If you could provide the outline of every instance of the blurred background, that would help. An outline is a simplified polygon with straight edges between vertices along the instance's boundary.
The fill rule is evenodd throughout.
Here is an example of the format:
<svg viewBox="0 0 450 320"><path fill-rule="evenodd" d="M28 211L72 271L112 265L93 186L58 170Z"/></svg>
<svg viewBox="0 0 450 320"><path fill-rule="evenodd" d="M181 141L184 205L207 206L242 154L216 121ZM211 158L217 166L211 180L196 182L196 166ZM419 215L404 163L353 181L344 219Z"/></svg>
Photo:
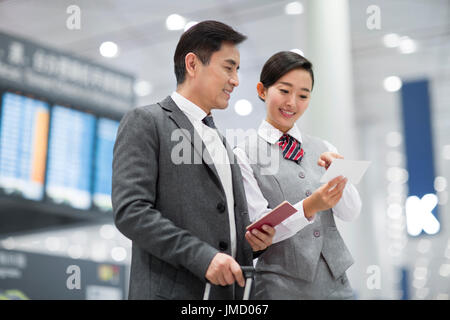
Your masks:
<svg viewBox="0 0 450 320"><path fill-rule="evenodd" d="M234 90L228 109L215 112L216 124L222 132L233 129L254 130L265 117L264 105L257 97L255 89L263 63L275 52L294 49L313 62L315 73L315 85L309 109L299 121L301 130L330 141L346 159L367 160L373 162L357 187L363 202L361 215L353 222L338 221L338 227L356 262L347 272L358 299L450 299L450 248L448 186L450 171L450 2L446 0L308 0L297 1L251 0L175 0L168 1L70 0L1 0L0 5L0 299L123 299L127 297L131 244L114 226L110 201L112 150L119 121L126 110L159 101L176 89L173 68L173 54L180 35L198 21L213 19L227 23L249 37L241 46L240 86Z"/></svg>

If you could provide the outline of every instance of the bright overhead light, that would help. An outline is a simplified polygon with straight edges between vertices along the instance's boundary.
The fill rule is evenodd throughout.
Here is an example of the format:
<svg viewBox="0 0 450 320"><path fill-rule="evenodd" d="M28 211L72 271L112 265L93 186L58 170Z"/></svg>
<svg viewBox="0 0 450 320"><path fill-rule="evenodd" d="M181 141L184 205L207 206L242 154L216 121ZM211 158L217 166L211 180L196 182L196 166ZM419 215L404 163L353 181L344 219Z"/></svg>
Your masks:
<svg viewBox="0 0 450 320"><path fill-rule="evenodd" d="M391 34L386 34L383 38L383 42L385 46L385 47L392 48L399 46L400 42L400 37L398 34L394 33L389 33Z"/></svg>
<svg viewBox="0 0 450 320"><path fill-rule="evenodd" d="M82 257L83 255L83 248L82 246L78 244L73 244L75 245L71 245L67 250L67 252L70 257L74 259L78 259Z"/></svg>
<svg viewBox="0 0 450 320"><path fill-rule="evenodd" d="M442 277L449 277L450 275L450 264L443 264L440 266L439 273Z"/></svg>
<svg viewBox="0 0 450 320"><path fill-rule="evenodd" d="M298 54L304 57L304 52L301 50L297 48L293 49L290 50L290 51Z"/></svg>
<svg viewBox="0 0 450 320"><path fill-rule="evenodd" d="M403 137L400 133L396 131L391 131L393 132L389 132L386 136L386 144L391 147L398 147L402 142L403 141Z"/></svg>
<svg viewBox="0 0 450 320"><path fill-rule="evenodd" d="M400 42L398 47L400 52L403 54L410 54L416 52L417 48L417 45L415 41L410 38L406 36L407 37L402 37L400 38Z"/></svg>
<svg viewBox="0 0 450 320"><path fill-rule="evenodd" d="M168 30L183 30L186 24L186 19L183 17L177 14L172 14L168 16L166 20L166 26Z"/></svg>
<svg viewBox="0 0 450 320"><path fill-rule="evenodd" d="M398 91L402 87L402 83L401 79L397 76L390 76L386 78L385 78L383 83L384 87L385 90L389 92L394 92Z"/></svg>
<svg viewBox="0 0 450 320"><path fill-rule="evenodd" d="M235 109L235 111L238 115L245 116L249 115L252 111L252 106L251 102L245 99L241 99L236 102L234 107Z"/></svg>
<svg viewBox="0 0 450 320"><path fill-rule="evenodd" d="M285 13L288 15L297 15L302 14L304 10L303 7L302 3L301 3L297 1L289 3L285 6Z"/></svg>
<svg viewBox="0 0 450 320"><path fill-rule="evenodd" d="M387 214L389 218L393 219L397 219L401 218L402 214L402 207L398 204L390 204L387 210Z"/></svg>
<svg viewBox="0 0 450 320"><path fill-rule="evenodd" d="M403 184L407 182L409 177L408 171L402 168L398 167L392 167L387 170L386 175L387 179L391 182L400 183L398 184Z"/></svg>
<svg viewBox="0 0 450 320"><path fill-rule="evenodd" d="M187 23L186 24L184 28L184 31L186 31L190 28L198 23L197 21L190 21Z"/></svg>
<svg viewBox="0 0 450 320"><path fill-rule="evenodd" d="M108 41L107 42L103 42L100 46L99 50L102 56L109 58L111 58L117 56L118 52L118 46L114 42Z"/></svg>
<svg viewBox="0 0 450 320"><path fill-rule="evenodd" d="M141 80L136 82L133 88L136 95L140 97L143 97L148 95L152 92L153 88L151 84L147 81Z"/></svg>
<svg viewBox="0 0 450 320"><path fill-rule="evenodd" d="M445 177L439 176L435 178L434 183L434 187L437 192L441 192L446 190L447 186L447 181Z"/></svg>
<svg viewBox="0 0 450 320"><path fill-rule="evenodd" d="M60 242L58 238L56 237L48 237L45 241L46 246L49 251L55 251L59 250L60 246Z"/></svg>
<svg viewBox="0 0 450 320"><path fill-rule="evenodd" d="M101 237L104 239L108 240L114 238L115 234L115 229L112 225L108 224L106 224L102 226L99 231Z"/></svg>
<svg viewBox="0 0 450 320"><path fill-rule="evenodd" d="M111 251L111 255L112 259L119 262L125 260L127 256L127 252L126 252L125 248L121 247L114 247Z"/></svg>

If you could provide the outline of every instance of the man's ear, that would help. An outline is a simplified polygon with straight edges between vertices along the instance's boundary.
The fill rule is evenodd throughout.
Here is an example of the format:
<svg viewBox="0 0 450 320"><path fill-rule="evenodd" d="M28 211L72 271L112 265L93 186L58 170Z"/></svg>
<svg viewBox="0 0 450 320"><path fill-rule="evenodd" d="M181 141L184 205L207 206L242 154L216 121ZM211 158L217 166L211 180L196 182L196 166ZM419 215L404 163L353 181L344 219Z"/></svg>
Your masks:
<svg viewBox="0 0 450 320"><path fill-rule="evenodd" d="M185 56L185 63L186 73L189 74L190 77L194 77L197 69L197 65L198 61L197 57L194 53L190 52Z"/></svg>
<svg viewBox="0 0 450 320"><path fill-rule="evenodd" d="M256 87L258 95L261 100L265 101L266 91L266 90L262 82L258 82Z"/></svg>

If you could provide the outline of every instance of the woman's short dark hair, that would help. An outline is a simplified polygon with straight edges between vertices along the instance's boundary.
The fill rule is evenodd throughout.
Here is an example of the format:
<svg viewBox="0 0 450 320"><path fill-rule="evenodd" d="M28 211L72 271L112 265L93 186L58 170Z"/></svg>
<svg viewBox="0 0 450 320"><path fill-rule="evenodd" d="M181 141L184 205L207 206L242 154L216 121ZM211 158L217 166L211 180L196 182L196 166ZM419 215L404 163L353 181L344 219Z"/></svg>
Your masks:
<svg viewBox="0 0 450 320"><path fill-rule="evenodd" d="M275 54L268 59L264 65L260 75L260 82L265 86L263 87L268 88L278 81L284 75L292 70L297 69L301 69L306 71L310 74L312 81L312 88L314 84L314 76L312 68L312 63L301 55L291 51L282 51Z"/></svg>
<svg viewBox="0 0 450 320"><path fill-rule="evenodd" d="M185 56L190 52L194 53L204 65L208 64L213 53L220 50L222 42L229 42L236 45L248 38L240 33L234 30L229 26L220 22L211 20L207 20L199 23L190 28L185 32L181 36L175 51L174 58L174 66L176 79L178 85L184 82L186 73Z"/></svg>

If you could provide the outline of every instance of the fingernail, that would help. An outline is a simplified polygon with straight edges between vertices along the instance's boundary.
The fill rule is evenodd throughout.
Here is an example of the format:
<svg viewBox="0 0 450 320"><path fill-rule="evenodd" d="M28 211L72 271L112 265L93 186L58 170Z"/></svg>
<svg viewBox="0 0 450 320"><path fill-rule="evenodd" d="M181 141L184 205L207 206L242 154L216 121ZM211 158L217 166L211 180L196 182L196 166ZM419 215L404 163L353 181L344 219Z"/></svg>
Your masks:
<svg viewBox="0 0 450 320"><path fill-rule="evenodd" d="M255 229L253 229L252 232L255 236L256 235L258 234L258 231Z"/></svg>

